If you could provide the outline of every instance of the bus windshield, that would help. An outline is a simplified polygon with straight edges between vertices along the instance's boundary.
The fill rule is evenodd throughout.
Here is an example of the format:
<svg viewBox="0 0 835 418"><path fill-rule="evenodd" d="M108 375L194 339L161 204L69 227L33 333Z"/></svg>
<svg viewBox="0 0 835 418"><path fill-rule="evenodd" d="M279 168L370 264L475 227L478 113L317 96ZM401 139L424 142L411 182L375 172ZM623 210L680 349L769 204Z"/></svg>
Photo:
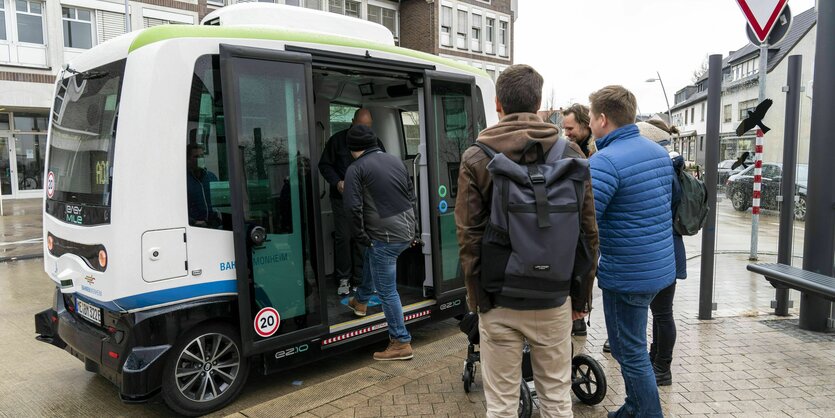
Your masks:
<svg viewBox="0 0 835 418"><path fill-rule="evenodd" d="M106 207L110 205L113 153L118 106L125 65L125 59L90 70L75 74L62 80L57 87L52 116L48 167L47 192L48 200L65 203Z"/></svg>

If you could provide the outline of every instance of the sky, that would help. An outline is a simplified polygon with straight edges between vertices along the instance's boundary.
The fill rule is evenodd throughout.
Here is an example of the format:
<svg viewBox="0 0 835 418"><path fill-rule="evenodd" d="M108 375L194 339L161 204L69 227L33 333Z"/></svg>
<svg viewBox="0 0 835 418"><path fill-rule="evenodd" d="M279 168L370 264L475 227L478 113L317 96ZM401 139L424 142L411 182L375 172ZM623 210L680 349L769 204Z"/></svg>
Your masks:
<svg viewBox="0 0 835 418"><path fill-rule="evenodd" d="M745 31L746 21L736 0L519 0L518 18L515 23L514 62L531 65L544 76L543 109L553 88L556 108L573 102L588 103L588 94L608 84L621 84L636 95L640 112L644 114L667 111L660 82L645 82L660 73L670 105L674 106L674 93L691 83L693 73L711 53L725 56L748 43ZM794 16L814 6L816 0L788 0Z"/></svg>

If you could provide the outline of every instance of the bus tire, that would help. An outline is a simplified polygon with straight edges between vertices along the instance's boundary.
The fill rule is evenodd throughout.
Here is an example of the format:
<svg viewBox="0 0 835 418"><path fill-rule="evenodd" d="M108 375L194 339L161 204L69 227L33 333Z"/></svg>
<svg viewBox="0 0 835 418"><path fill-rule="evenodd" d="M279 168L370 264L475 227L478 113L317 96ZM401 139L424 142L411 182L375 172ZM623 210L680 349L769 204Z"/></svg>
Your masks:
<svg viewBox="0 0 835 418"><path fill-rule="evenodd" d="M162 395L165 402L174 412L186 416L201 416L217 410L227 405L236 398L242 389L248 376L249 368L248 358L243 357L242 346L239 335L230 324L214 322L200 325L181 336L171 351L164 370L162 388Z"/></svg>

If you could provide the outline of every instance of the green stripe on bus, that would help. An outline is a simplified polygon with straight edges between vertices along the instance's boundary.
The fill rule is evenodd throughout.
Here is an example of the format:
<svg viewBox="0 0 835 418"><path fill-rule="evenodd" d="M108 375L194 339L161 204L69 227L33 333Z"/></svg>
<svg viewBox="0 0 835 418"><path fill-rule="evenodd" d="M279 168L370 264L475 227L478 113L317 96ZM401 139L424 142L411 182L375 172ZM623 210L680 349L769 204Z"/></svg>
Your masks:
<svg viewBox="0 0 835 418"><path fill-rule="evenodd" d="M226 38L249 39L272 40L309 43L349 47L381 51L420 59L445 65L485 77L490 77L486 72L477 68L448 59L422 52L400 47L324 34L296 32L272 28L254 27L191 26L183 25L160 25L143 30L133 41L129 49L132 52L144 46L169 39L188 38Z"/></svg>

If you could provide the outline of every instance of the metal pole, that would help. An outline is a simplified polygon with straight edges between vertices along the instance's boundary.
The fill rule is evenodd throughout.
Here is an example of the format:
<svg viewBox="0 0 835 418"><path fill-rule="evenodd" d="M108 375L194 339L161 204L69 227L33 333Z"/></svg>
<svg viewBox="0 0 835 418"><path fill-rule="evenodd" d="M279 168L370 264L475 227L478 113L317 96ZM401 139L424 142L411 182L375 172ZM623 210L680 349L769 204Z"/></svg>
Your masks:
<svg viewBox="0 0 835 418"><path fill-rule="evenodd" d="M709 66L705 152L705 165L713 169L705 170L704 177L704 182L708 190L708 204L711 209L702 232L702 248L699 305L699 320L712 319L713 303L714 259L716 236L716 214L718 171L719 156L720 110L722 75L722 54L714 54L709 57Z"/></svg>
<svg viewBox="0 0 835 418"><path fill-rule="evenodd" d="M832 139L832 132L835 132L835 120L832 116L832 110L835 106L835 1L819 1L817 11L817 35L814 64L814 88L809 156L807 202L803 258L803 269L833 277L833 262L835 258L835 216L833 203L835 196L831 175L832 157L835 153L835 143ZM823 331L828 327L828 319L830 312L830 303L824 299L804 293L801 298L799 325L802 330Z"/></svg>
<svg viewBox="0 0 835 418"><path fill-rule="evenodd" d="M802 55L793 55L789 57L788 68L787 86L784 90L787 96L786 107L781 188L781 199L777 263L791 265L792 255L795 187L798 127L799 123ZM776 289L775 306L775 315L787 316L789 307L789 294L788 289Z"/></svg>
<svg viewBox="0 0 835 418"><path fill-rule="evenodd" d="M127 33L131 32L131 23L129 0L124 0L125 12L125 33Z"/></svg>
<svg viewBox="0 0 835 418"><path fill-rule="evenodd" d="M757 254L758 238L758 231L760 204L762 161L763 139L763 133L758 128L756 138L754 178L752 200L752 221L751 242L749 260L756 261L758 258ZM765 99L766 91L766 83L768 44L765 42L760 45L758 103L760 103Z"/></svg>
<svg viewBox="0 0 835 418"><path fill-rule="evenodd" d="M672 126L672 115L670 109L669 103L665 88L659 72L657 70L657 76L662 88L662 92L663 92L668 111L668 119L667 121L668 125Z"/></svg>

